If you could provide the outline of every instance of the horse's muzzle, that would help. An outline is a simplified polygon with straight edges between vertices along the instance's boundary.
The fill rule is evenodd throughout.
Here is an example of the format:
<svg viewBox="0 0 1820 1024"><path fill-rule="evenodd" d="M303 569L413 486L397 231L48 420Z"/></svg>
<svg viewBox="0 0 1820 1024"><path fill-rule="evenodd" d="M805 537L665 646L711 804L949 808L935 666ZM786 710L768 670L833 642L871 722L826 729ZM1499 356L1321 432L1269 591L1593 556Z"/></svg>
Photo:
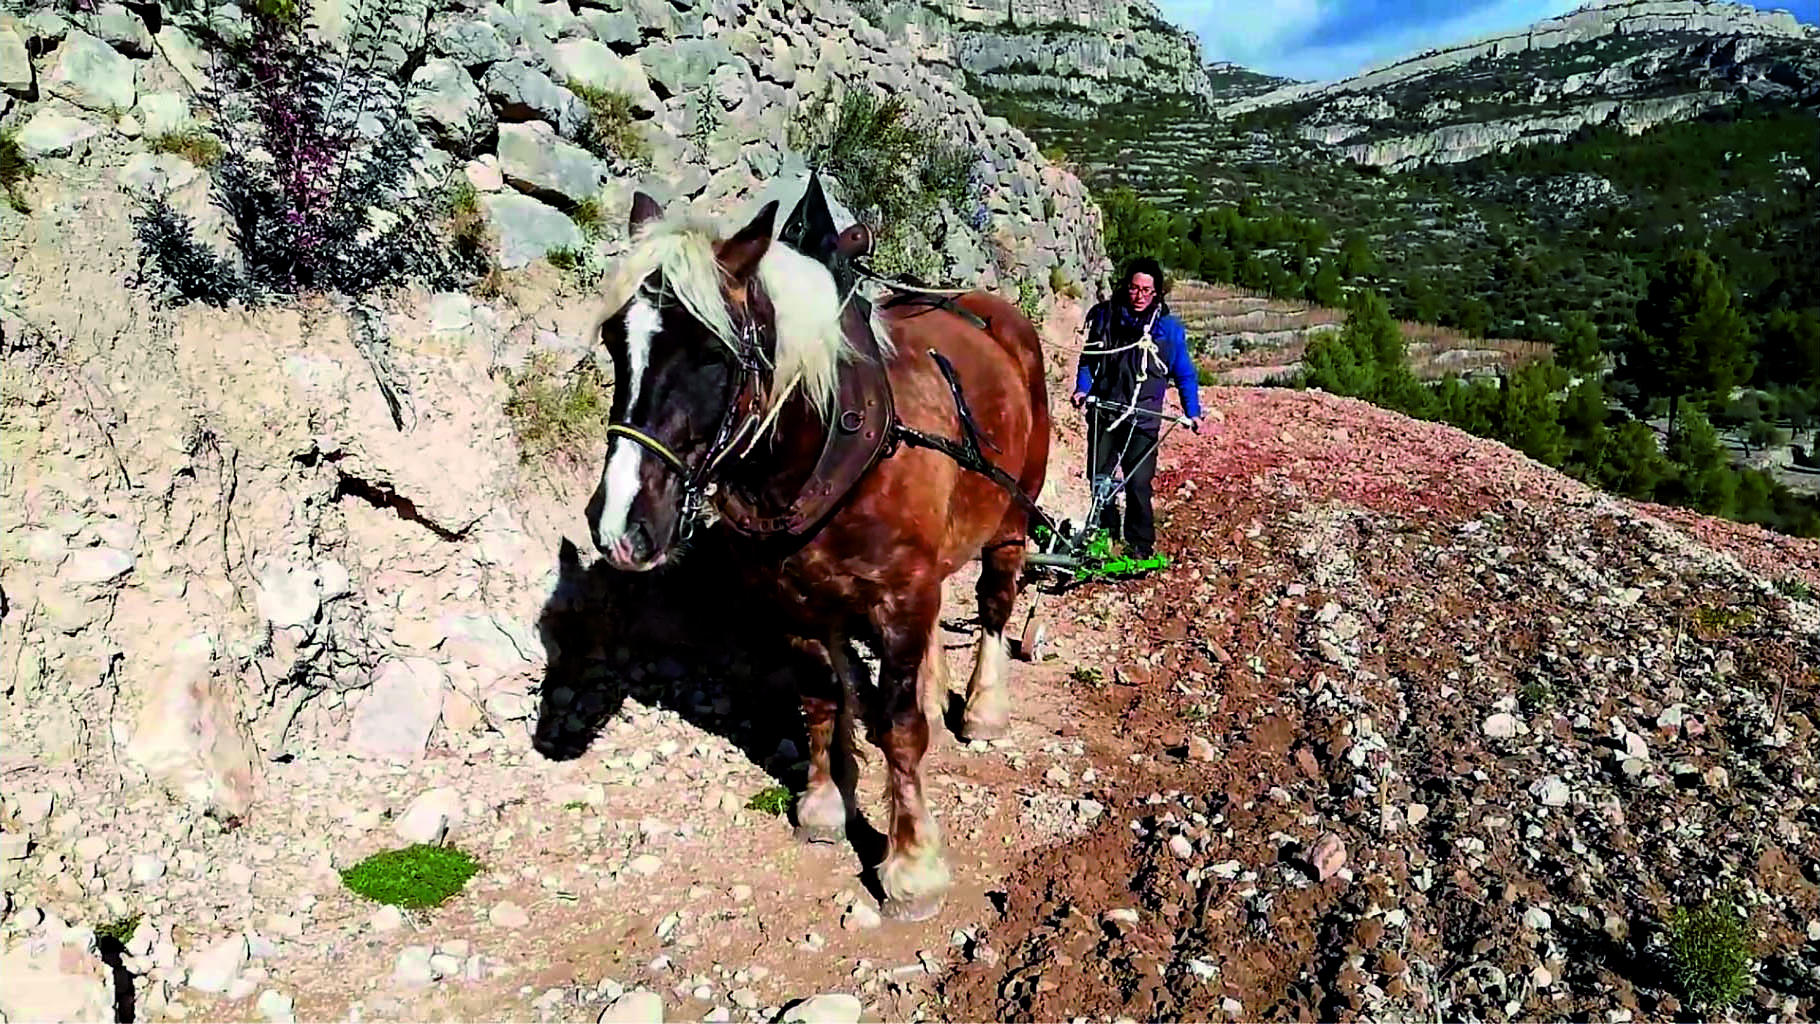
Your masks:
<svg viewBox="0 0 1820 1024"><path fill-rule="evenodd" d="M640 572L656 568L664 559L664 553L657 552L645 527L641 524L630 525L625 534L604 543L597 535L594 539L597 549L616 570Z"/></svg>

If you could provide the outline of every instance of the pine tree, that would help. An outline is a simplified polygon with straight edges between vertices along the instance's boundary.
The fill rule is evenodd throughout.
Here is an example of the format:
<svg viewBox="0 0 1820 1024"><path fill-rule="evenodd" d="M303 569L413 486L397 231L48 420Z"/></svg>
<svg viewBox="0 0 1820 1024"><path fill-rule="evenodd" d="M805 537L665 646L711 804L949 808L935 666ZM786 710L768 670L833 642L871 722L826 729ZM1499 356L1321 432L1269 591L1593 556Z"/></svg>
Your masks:
<svg viewBox="0 0 1820 1024"><path fill-rule="evenodd" d="M1700 250L1683 250L1651 279L1645 296L1636 309L1636 321L1619 376L1636 387L1643 405L1658 397L1668 399L1671 435L1684 398L1703 403L1728 394L1735 383L1750 376L1749 334L1745 319L1734 306L1731 292L1718 267Z"/></svg>
<svg viewBox="0 0 1820 1024"><path fill-rule="evenodd" d="M1598 369L1603 355L1597 331L1591 322L1579 314L1572 314L1566 318L1561 341L1555 348L1555 362L1571 373L1583 376L1595 373Z"/></svg>
<svg viewBox="0 0 1820 1024"><path fill-rule="evenodd" d="M1568 394L1560 406L1560 420L1569 442L1569 454L1566 461L1583 479L1597 479L1611 438L1606 423L1609 413L1601 381L1596 377L1586 377Z"/></svg>
<svg viewBox="0 0 1820 1024"><path fill-rule="evenodd" d="M1684 503L1708 513L1724 516L1731 509L1738 484L1737 474L1730 467L1729 460L1711 423L1698 407L1684 410L1678 424L1668 437L1667 454L1678 470L1673 492Z"/></svg>
<svg viewBox="0 0 1820 1024"><path fill-rule="evenodd" d="M1645 500L1653 497L1657 488L1673 471L1657 443L1655 432L1645 423L1630 419L1612 431L1609 442L1602 454L1599 479L1601 488L1636 499Z"/></svg>
<svg viewBox="0 0 1820 1024"><path fill-rule="evenodd" d="M1765 320L1756 377L1761 385L1768 386L1777 384L1806 388L1820 385L1820 311L1812 310L1801 311L1777 310Z"/></svg>
<svg viewBox="0 0 1820 1024"><path fill-rule="evenodd" d="M1559 467L1565 454L1566 438L1559 419L1559 410L1552 396L1547 364L1529 362L1504 378L1500 396L1498 415L1499 436L1504 442L1546 465Z"/></svg>

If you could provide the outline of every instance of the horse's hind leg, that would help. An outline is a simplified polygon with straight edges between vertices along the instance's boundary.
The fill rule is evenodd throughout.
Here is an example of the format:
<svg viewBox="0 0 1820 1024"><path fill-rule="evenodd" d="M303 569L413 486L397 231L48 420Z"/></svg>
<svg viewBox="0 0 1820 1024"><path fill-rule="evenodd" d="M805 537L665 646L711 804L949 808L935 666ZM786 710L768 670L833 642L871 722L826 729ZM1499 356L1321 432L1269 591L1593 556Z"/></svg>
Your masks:
<svg viewBox="0 0 1820 1024"><path fill-rule="evenodd" d="M846 837L853 777L851 732L843 727L849 717L845 706L846 686L839 674L840 660L833 648L809 641L793 642L804 663L797 674L809 745L809 764L806 788L796 801L797 839L806 842L840 842Z"/></svg>
<svg viewBox="0 0 1820 1024"><path fill-rule="evenodd" d="M1024 563L1025 545L1021 534L1009 536L1002 532L982 550L982 568L976 589L981 623L981 630L962 723L961 737L967 741L994 739L1004 735L1009 725L1009 696L1008 692L1009 656L1005 633L1017 597L1018 579Z"/></svg>
<svg viewBox="0 0 1820 1024"><path fill-rule="evenodd" d="M940 830L924 799L921 762L929 743L930 728L918 692L918 679L940 610L940 586L929 573L916 575L933 581L917 585L917 591L882 603L870 613L881 641L879 683L870 707L872 730L885 754L889 771L891 821L887 833L888 853L878 868L878 879L886 897L881 904L882 915L900 921L923 921L939 911L950 881Z"/></svg>

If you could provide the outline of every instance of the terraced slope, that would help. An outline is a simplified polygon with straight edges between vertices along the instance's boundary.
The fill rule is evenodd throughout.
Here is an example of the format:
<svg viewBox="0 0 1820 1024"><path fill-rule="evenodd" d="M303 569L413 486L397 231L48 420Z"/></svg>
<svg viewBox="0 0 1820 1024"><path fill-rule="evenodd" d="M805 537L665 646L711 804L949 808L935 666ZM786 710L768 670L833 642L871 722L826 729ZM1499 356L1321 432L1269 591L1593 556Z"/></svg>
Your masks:
<svg viewBox="0 0 1820 1024"><path fill-rule="evenodd" d="M1169 299L1170 308L1185 325L1205 381L1227 384L1256 383L1289 376L1298 366L1305 346L1319 336L1340 330L1347 314L1342 310L1276 299L1233 287L1183 281L1175 286ZM1478 340L1435 325L1405 322L1400 325L1417 375L1426 379L1438 378L1450 371L1470 375L1512 366L1547 353L1545 345L1506 339Z"/></svg>

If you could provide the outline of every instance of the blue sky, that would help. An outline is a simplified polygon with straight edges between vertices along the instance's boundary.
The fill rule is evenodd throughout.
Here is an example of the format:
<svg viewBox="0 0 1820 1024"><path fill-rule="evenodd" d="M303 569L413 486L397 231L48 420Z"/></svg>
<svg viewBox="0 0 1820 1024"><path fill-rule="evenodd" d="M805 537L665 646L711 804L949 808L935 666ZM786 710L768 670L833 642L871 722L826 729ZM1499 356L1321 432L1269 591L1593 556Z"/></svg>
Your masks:
<svg viewBox="0 0 1820 1024"><path fill-rule="evenodd" d="M1344 78L1374 64L1490 33L1513 30L1581 6L1586 0L1179 0L1156 0L1168 20L1199 35L1208 61L1232 61L1260 71L1311 81ZM1807 24L1820 20L1820 0L1742 0L1761 9L1786 9Z"/></svg>

